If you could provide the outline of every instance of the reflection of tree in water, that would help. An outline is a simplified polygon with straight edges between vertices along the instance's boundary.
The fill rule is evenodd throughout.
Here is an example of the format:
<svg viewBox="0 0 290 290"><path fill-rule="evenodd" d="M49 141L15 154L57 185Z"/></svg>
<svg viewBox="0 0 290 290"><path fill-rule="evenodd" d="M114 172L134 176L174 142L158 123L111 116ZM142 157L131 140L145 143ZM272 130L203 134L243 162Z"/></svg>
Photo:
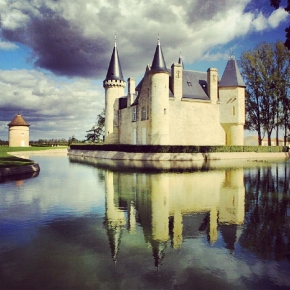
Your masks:
<svg viewBox="0 0 290 290"><path fill-rule="evenodd" d="M289 164L285 163L271 167L261 167L252 171L250 170L245 172L245 182L246 192L245 209L246 213L243 233L240 240L241 245L256 254L265 259L271 258L277 260L286 259L290 259L290 218L289 214L290 208L290 192L289 187L290 175Z"/></svg>

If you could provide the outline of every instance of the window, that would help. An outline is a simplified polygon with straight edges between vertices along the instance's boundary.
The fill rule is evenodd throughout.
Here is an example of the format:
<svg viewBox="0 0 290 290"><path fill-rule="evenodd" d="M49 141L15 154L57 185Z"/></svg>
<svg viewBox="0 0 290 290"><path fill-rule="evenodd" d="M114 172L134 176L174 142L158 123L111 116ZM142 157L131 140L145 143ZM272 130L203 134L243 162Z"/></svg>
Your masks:
<svg viewBox="0 0 290 290"><path fill-rule="evenodd" d="M146 120L147 118L147 116L146 107L142 107L141 116L141 120Z"/></svg>
<svg viewBox="0 0 290 290"><path fill-rule="evenodd" d="M138 121L137 120L137 108L135 107L133 107L132 120L134 122Z"/></svg>
<svg viewBox="0 0 290 290"><path fill-rule="evenodd" d="M188 86L192 86L192 83L189 81L187 81Z"/></svg>
<svg viewBox="0 0 290 290"><path fill-rule="evenodd" d="M167 113L166 108L164 108L164 115L168 114Z"/></svg>
<svg viewBox="0 0 290 290"><path fill-rule="evenodd" d="M233 106L232 109L232 114L234 117L235 113L235 106Z"/></svg>

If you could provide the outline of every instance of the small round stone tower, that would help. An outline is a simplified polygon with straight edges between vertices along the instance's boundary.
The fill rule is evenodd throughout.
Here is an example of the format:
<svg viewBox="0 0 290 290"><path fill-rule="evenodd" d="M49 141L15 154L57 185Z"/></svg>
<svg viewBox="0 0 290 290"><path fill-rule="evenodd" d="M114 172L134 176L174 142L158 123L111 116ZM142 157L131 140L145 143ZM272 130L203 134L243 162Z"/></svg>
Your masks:
<svg viewBox="0 0 290 290"><path fill-rule="evenodd" d="M103 86L105 89L105 143L118 143L118 134L115 127L115 133L113 129L114 127L114 121L116 126L118 122L117 117L118 108L114 108L114 106L117 106L116 101L120 97L124 96L124 89L126 85L125 81L124 81L120 62L116 45L116 40L115 45L112 54L109 66L107 73L106 78L103 82Z"/></svg>
<svg viewBox="0 0 290 290"><path fill-rule="evenodd" d="M151 104L151 114L150 118L151 122L151 139L150 144L167 145L169 144L169 79L170 74L166 67L166 65L160 43L159 38L158 41L154 57L152 63L151 69L148 73L150 78Z"/></svg>
<svg viewBox="0 0 290 290"><path fill-rule="evenodd" d="M20 114L17 114L12 121L8 124L9 128L9 132L8 136L9 140L9 147L29 147L29 125Z"/></svg>

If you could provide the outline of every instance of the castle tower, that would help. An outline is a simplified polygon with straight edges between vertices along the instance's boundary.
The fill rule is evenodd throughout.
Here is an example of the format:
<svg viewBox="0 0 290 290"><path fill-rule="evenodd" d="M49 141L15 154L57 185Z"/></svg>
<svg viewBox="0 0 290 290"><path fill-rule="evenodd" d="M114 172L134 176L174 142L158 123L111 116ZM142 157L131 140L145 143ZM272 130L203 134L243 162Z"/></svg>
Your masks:
<svg viewBox="0 0 290 290"><path fill-rule="evenodd" d="M237 63L232 55L229 59L219 85L220 113L220 120L221 124L225 131L226 135L226 145L244 145L244 135L245 113L245 84L243 80L239 71Z"/></svg>
<svg viewBox="0 0 290 290"><path fill-rule="evenodd" d="M8 124L9 128L8 138L9 140L9 147L29 147L29 125L20 114L17 114L12 121Z"/></svg>
<svg viewBox="0 0 290 290"><path fill-rule="evenodd" d="M118 137L118 133L116 129L118 125L118 104L116 104L116 101L119 97L124 96L124 89L126 85L125 81L124 81L120 62L116 45L116 40L115 45L112 54L109 66L107 73L106 78L103 82L103 86L105 89L105 139L106 143L119 143ZM113 129L115 126L115 130Z"/></svg>
<svg viewBox="0 0 290 290"><path fill-rule="evenodd" d="M118 208L115 204L114 199L115 199L114 184L113 177L114 179L114 173L110 171L106 171L105 181L106 199L106 214L104 222L104 225L107 231L107 235L109 240L111 251L112 258L115 264L117 261L117 255L119 251L119 247L121 242L122 232L126 225L126 220L124 212Z"/></svg>
<svg viewBox="0 0 290 290"><path fill-rule="evenodd" d="M151 101L151 110L150 114L151 126L151 137L150 144L166 145L169 144L169 92L169 73L167 69L160 43L159 38L158 41L151 68L149 72L150 83Z"/></svg>

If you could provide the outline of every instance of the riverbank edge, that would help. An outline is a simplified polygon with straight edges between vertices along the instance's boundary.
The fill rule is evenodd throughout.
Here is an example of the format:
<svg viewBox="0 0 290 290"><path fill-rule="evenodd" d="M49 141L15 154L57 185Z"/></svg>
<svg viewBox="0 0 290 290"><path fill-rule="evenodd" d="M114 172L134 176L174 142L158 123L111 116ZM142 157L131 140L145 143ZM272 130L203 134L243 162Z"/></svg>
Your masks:
<svg viewBox="0 0 290 290"><path fill-rule="evenodd" d="M38 172L40 171L40 167L38 163L34 163L30 165L28 165L18 166L6 168L0 168L0 178L3 177L15 175L20 175L33 173Z"/></svg>
<svg viewBox="0 0 290 290"><path fill-rule="evenodd" d="M28 165L16 166L10 167L0 168L0 178L3 177L16 175L31 174L40 171L40 167L38 163L34 162L33 164ZM24 151L8 152L8 154L19 157L30 160L24 157L28 154L31 155L49 155L62 154L67 152L67 148L62 148L60 149L56 149L52 150L48 149L49 150L31 151Z"/></svg>
<svg viewBox="0 0 290 290"><path fill-rule="evenodd" d="M239 159L259 159L282 158L290 158L290 152L277 152L267 153L245 152L234 152L226 153L228 152L216 153L135 153L131 152L111 151L104 151L84 150L68 149L68 155L85 157L102 159L121 160L128 160L151 161L189 161L216 160Z"/></svg>

